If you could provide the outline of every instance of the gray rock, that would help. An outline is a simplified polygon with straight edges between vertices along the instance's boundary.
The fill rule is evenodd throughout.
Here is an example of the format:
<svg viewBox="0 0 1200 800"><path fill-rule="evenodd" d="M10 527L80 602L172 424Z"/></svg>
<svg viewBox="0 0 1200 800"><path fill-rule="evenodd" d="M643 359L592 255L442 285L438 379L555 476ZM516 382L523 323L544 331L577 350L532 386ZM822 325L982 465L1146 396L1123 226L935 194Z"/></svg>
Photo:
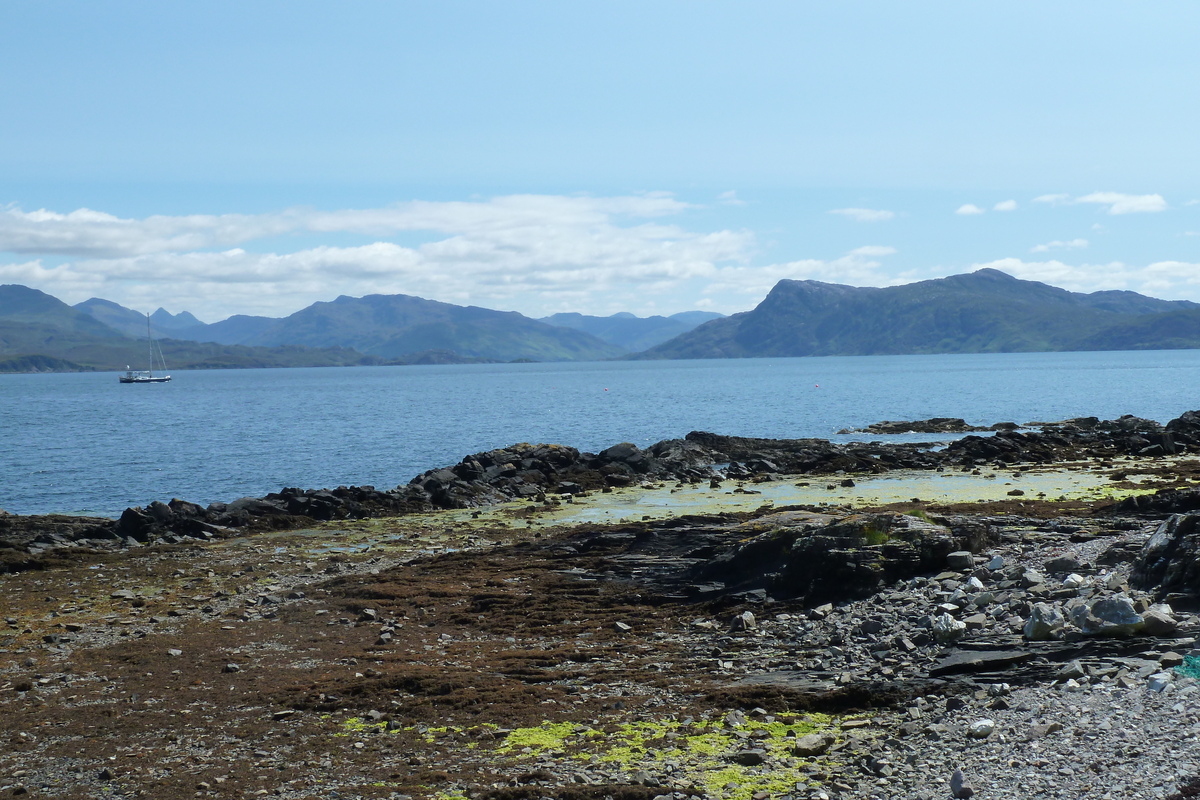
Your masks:
<svg viewBox="0 0 1200 800"><path fill-rule="evenodd" d="M946 567L951 570L963 572L974 569L974 557L972 553L968 551L956 551L948 554L946 558Z"/></svg>
<svg viewBox="0 0 1200 800"><path fill-rule="evenodd" d="M819 734L808 734L798 739L795 744L793 751L795 755L803 757L812 757L824 754L828 749L832 743L831 737Z"/></svg>
<svg viewBox="0 0 1200 800"><path fill-rule="evenodd" d="M737 763L743 766L757 766L766 762L766 751L759 748L739 750L734 756L732 760Z"/></svg>
<svg viewBox="0 0 1200 800"><path fill-rule="evenodd" d="M1072 660L1057 671L1055 678L1061 680L1076 679L1086 677L1087 673L1081 662L1077 660Z"/></svg>
<svg viewBox="0 0 1200 800"><path fill-rule="evenodd" d="M1062 614L1057 608L1044 603L1036 603L1022 629L1025 638L1031 641L1042 641L1057 638L1066 625L1066 621Z"/></svg>
<svg viewBox="0 0 1200 800"><path fill-rule="evenodd" d="M1045 577L1040 573L1035 570L1030 569L1022 572L1019 580L1022 587L1027 589L1044 583Z"/></svg>
<svg viewBox="0 0 1200 800"><path fill-rule="evenodd" d="M1045 562L1044 567L1047 572L1053 574L1057 574L1077 572L1082 566L1082 562L1076 557L1072 555L1056 557L1055 558Z"/></svg>
<svg viewBox="0 0 1200 800"><path fill-rule="evenodd" d="M1156 605L1147 610L1142 616L1144 626L1143 630L1148 635L1156 637L1168 637L1173 635L1178 627L1178 622L1170 611L1169 606L1165 606L1166 611L1162 610L1164 606Z"/></svg>
<svg viewBox="0 0 1200 800"><path fill-rule="evenodd" d="M1099 599L1090 606L1088 616L1080 627L1085 634L1100 636L1132 636L1144 629L1144 619L1136 610L1132 601L1125 594Z"/></svg>
<svg viewBox="0 0 1200 800"><path fill-rule="evenodd" d="M953 797L963 799L970 798L974 795L974 791L967 781L961 769L956 769L952 775L950 781L951 792Z"/></svg>
<svg viewBox="0 0 1200 800"><path fill-rule="evenodd" d="M1167 652L1162 655L1159 660L1160 666L1166 669L1170 669L1181 666L1186 662L1182 654L1174 652Z"/></svg>
<svg viewBox="0 0 1200 800"><path fill-rule="evenodd" d="M1153 692L1161 693L1173 686L1172 679L1173 675L1169 672L1159 672L1149 676L1147 683L1147 688Z"/></svg>
<svg viewBox="0 0 1200 800"><path fill-rule="evenodd" d="M736 631L747 631L756 630L758 626L756 619L753 613L747 610L735 616L731 622L730 629Z"/></svg>

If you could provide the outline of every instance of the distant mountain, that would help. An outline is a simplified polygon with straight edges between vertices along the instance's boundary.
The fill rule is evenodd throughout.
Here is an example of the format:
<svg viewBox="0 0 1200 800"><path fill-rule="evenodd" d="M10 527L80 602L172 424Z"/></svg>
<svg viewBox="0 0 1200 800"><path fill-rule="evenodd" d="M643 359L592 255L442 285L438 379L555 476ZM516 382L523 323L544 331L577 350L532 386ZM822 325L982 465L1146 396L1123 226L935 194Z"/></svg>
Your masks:
<svg viewBox="0 0 1200 800"><path fill-rule="evenodd" d="M584 332L553 326L516 313L449 304L406 295L370 295L360 298L342 296L331 302L319 302L277 321L258 317L236 317L206 327L199 335L233 343L264 346L290 344L317 347L345 347L385 359L406 359L427 351L447 351L465 359L558 361L603 359L622 355L622 350Z"/></svg>
<svg viewBox="0 0 1200 800"><path fill-rule="evenodd" d="M176 333L177 337L224 344L241 344L252 341L264 334L268 329L280 320L273 318L243 315L235 315L222 321L214 323L181 330Z"/></svg>
<svg viewBox="0 0 1200 800"><path fill-rule="evenodd" d="M127 336L144 339L146 335L146 318L143 314L110 301L99 298L92 298L75 305L74 308L84 312L113 329ZM151 315L152 331L156 337L163 335L178 335L190 329L205 327L202 322L186 311L173 315L160 308Z"/></svg>
<svg viewBox="0 0 1200 800"><path fill-rule="evenodd" d="M674 314L668 317L654 316L643 318L624 312L605 317L590 316L577 313L561 313L542 318L541 321L551 325L583 331L627 352L638 352L662 343L689 331L704 322L724 316L713 312L691 311Z"/></svg>
<svg viewBox="0 0 1200 800"><path fill-rule="evenodd" d="M623 350L580 331L564 330L515 313L448 304L405 295L370 295L362 298L340 297L331 302L319 302L285 318L238 315L206 326L187 312L172 316L161 309L151 317L156 337L165 333L181 340L256 347L332 347L352 349L382 361L401 363L450 363L523 360L548 361L604 359L621 355ZM145 337L145 316L111 302L94 298L77 306L128 335Z"/></svg>
<svg viewBox="0 0 1200 800"><path fill-rule="evenodd" d="M1074 293L1039 282L1020 280L992 268L976 272L888 288L862 288L811 281L781 280L754 310L708 322L636 357L643 358L704 358L790 356L1147 349L1200 347L1200 305L1184 301L1164 301L1129 292Z"/></svg>
<svg viewBox="0 0 1200 800"><path fill-rule="evenodd" d="M118 332L84 312L71 307L48 294L20 285L0 285L0 324L12 327L12 336L35 339L48 331L81 336L114 339L124 338ZM21 333L22 326L29 327L28 331Z"/></svg>
<svg viewBox="0 0 1200 800"><path fill-rule="evenodd" d="M94 318L90 313L72 307L45 293L19 285L0 285L0 372L14 372L122 370L128 365L139 368L148 361L144 333L145 318L131 311L142 320L142 342L130 337ZM349 349L288 347L278 348L233 346L168 339L158 340L169 367L176 369L303 366L337 366L382 362ZM113 312L101 303L102 313Z"/></svg>

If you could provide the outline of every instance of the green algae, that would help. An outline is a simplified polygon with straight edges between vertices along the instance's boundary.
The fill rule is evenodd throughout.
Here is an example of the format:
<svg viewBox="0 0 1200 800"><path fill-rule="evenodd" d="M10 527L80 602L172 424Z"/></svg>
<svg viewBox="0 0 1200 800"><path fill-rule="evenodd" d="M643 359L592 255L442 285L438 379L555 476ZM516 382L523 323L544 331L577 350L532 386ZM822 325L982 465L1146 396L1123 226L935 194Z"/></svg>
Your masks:
<svg viewBox="0 0 1200 800"><path fill-rule="evenodd" d="M575 723L567 722L553 723L544 721L540 726L515 729L508 734L503 745L496 750L500 753L509 753L517 750L528 751L525 755L537 755L549 751L560 751L565 748L567 739L575 734L578 727Z"/></svg>
<svg viewBox="0 0 1200 800"><path fill-rule="evenodd" d="M722 720L681 721L673 718L629 721L612 725L603 730L570 722L543 722L538 726L514 729L494 752L513 755L520 761L548 756L616 767L625 771L670 771L674 779L704 790L709 796L748 800L757 792L766 791L776 796L789 793L808 782L805 770L814 760L792 756L795 739L810 733L822 732L837 735L836 721L826 715L814 714L788 720L748 720L735 724ZM755 768L731 762L735 753L748 748L762 749L768 762Z"/></svg>

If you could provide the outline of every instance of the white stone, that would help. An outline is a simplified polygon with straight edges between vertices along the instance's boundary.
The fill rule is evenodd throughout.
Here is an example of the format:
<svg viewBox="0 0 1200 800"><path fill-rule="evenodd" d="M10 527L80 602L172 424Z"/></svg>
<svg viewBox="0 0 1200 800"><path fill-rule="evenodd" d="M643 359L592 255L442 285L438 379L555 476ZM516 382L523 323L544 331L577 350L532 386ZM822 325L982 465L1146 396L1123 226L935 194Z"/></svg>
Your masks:
<svg viewBox="0 0 1200 800"><path fill-rule="evenodd" d="M1172 681L1173 675L1168 672L1159 672L1149 676L1148 681L1148 687L1150 691L1162 693L1172 686Z"/></svg>
<svg viewBox="0 0 1200 800"><path fill-rule="evenodd" d="M943 613L934 617L932 621L932 630L937 641L943 643L951 642L961 638L966 632L967 627L965 623L957 620L948 613Z"/></svg>
<svg viewBox="0 0 1200 800"><path fill-rule="evenodd" d="M980 719L971 723L968 732L969 737L977 739L984 739L990 736L995 730L995 721L991 719Z"/></svg>

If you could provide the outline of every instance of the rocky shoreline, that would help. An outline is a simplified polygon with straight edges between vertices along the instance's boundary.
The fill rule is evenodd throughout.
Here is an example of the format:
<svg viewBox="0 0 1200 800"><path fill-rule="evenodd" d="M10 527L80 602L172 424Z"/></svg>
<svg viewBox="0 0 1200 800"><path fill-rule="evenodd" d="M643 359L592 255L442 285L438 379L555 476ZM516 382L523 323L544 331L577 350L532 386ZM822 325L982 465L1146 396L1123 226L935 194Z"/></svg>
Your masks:
<svg viewBox="0 0 1200 800"><path fill-rule="evenodd" d="M767 800L771 798L1183 798L1200 788L1200 513L1200 413L1189 412L1165 425L1132 417L1012 426L939 444L750 439L697 432L643 449L623 443L593 455L558 445L522 445L476 454L393 489L292 490L205 508L178 500L126 511L119 520L0 516L6 627L0 630L0 794L63 797L183 797L586 798ZM879 508L795 507L603 524L528 527L525 510L653 482L749 486L786 477L828 476L837 483L898 470L970 471L1068 464L1173 475L1166 490L1102 502L1068 504L1022 497L997 502Z"/></svg>
<svg viewBox="0 0 1200 800"><path fill-rule="evenodd" d="M425 471L406 484L385 491L368 486L311 489L286 488L266 496L204 506L178 499L129 508L116 520L55 515L24 517L0 513L0 570L29 562L26 556L70 546L108 549L151 543L227 537L249 531L294 529L322 521L387 517L443 509L483 507L515 500L546 502L548 498L634 486L647 481L709 482L770 480L796 476L880 474L896 470L967 471L990 466L1042 465L1092 459L1104 464L1123 456L1151 457L1200 452L1200 412L1189 411L1165 424L1128 415L1110 421L1089 417L1050 423L1031 423L1022 429L1013 422L994 425L990 436L969 435L947 443L832 442L819 439L780 440L727 436L698 431L644 448L622 442L595 454L558 444L519 444L467 456L453 466ZM962 431L961 420L940 418L912 423L880 423L867 429ZM1188 503L1185 498L1138 500L1171 509Z"/></svg>

